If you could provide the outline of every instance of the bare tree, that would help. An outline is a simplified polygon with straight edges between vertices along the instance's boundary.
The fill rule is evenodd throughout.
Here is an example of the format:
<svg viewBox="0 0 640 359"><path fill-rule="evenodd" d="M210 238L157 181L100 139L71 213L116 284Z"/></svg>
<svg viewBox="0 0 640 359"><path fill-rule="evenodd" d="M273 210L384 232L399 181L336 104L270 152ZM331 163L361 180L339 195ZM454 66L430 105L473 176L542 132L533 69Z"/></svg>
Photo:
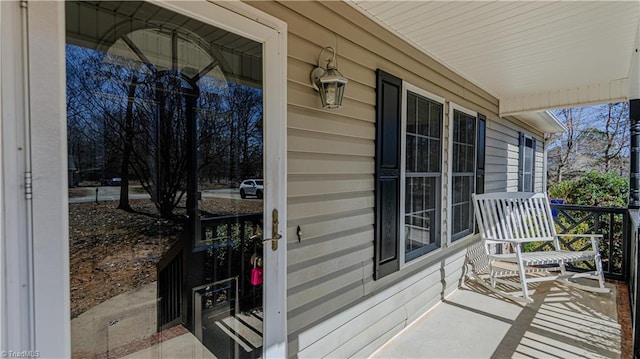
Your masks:
<svg viewBox="0 0 640 359"><path fill-rule="evenodd" d="M572 108L555 111L555 115L566 125L568 131L564 133L553 135L548 149L549 167L549 183L561 182L567 176L575 177L593 169L603 172L615 171L622 175L627 167L629 144L629 120L627 103L613 103L580 108Z"/></svg>
<svg viewBox="0 0 640 359"><path fill-rule="evenodd" d="M117 176L122 177L119 208L130 211L129 196L129 182L134 177L150 195L162 218L172 218L187 189L187 172L196 179L201 171L208 177L224 178L236 183L248 176L261 176L263 147L262 128L262 89L213 78L201 78L201 73L190 77L179 71L171 69L158 69L153 65L89 49L69 49L67 93L69 146L84 168L92 166L101 168L102 176ZM96 148L86 149L86 143L93 143ZM197 191L192 188L189 193Z"/></svg>
<svg viewBox="0 0 640 359"><path fill-rule="evenodd" d="M627 101L620 103L611 103L600 107L600 114L599 119L604 122L605 145L602 157L605 172L610 172L615 164L617 170L621 170L620 166L623 164L619 161L621 154L629 149L629 110Z"/></svg>
<svg viewBox="0 0 640 359"><path fill-rule="evenodd" d="M68 92L68 124L73 131L87 134L96 143L102 143L106 153L101 164L103 174L119 175L122 179L119 208L130 210L128 191L131 169L152 198L162 217L169 218L184 194L185 160L185 144L184 92L173 74L161 74L148 68L141 69L138 63L130 59L122 58L88 49L75 49L67 64L72 70L67 86Z"/></svg>
<svg viewBox="0 0 640 359"><path fill-rule="evenodd" d="M578 138L581 134L584 128L584 119L582 118L583 108L569 108L556 111L555 115L564 123L568 130L564 133L552 135L550 148L554 149L550 154L550 159L555 165L554 171L555 175L550 179L554 182L558 182L562 181L565 174L574 170L572 166L575 161L576 148L578 144Z"/></svg>

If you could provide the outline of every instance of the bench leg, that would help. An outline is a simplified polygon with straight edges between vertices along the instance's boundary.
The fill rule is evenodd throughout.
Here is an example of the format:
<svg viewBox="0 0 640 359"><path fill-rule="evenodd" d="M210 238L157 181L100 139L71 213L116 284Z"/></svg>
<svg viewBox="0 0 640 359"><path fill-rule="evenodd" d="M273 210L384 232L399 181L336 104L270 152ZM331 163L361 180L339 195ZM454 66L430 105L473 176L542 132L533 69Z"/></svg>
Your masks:
<svg viewBox="0 0 640 359"><path fill-rule="evenodd" d="M525 300L530 300L528 292L528 285L526 277L526 272L524 264L522 258L522 250L520 245L516 245L515 247L516 251L516 254L518 261L519 274L521 282L523 296Z"/></svg>
<svg viewBox="0 0 640 359"><path fill-rule="evenodd" d="M605 283L603 267L601 260L600 254L595 255L595 263L598 274L598 276L599 284L600 288L605 288L604 282Z"/></svg>
<svg viewBox="0 0 640 359"><path fill-rule="evenodd" d="M496 287L496 278L493 267L493 261L491 261L489 265L489 275L490 283L491 287L495 289Z"/></svg>
<svg viewBox="0 0 640 359"><path fill-rule="evenodd" d="M559 263L559 267L562 275L566 275L566 266L564 262L560 262L562 263Z"/></svg>

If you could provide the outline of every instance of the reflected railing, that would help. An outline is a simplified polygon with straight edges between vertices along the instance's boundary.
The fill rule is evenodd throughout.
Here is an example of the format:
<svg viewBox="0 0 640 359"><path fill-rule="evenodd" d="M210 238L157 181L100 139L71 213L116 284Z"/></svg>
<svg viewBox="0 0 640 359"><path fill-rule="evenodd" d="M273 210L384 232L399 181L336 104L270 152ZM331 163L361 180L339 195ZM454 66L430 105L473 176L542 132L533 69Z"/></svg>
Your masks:
<svg viewBox="0 0 640 359"><path fill-rule="evenodd" d="M183 262L184 253L182 241L177 241L165 254L157 264L158 308L157 312L158 316L157 326L159 331L169 328L183 321L182 310Z"/></svg>
<svg viewBox="0 0 640 359"><path fill-rule="evenodd" d="M212 353L217 353L223 356L240 351L248 353L250 357L261 354L262 340L262 284L251 282L252 268L261 263L262 243L261 238L262 212L219 216L200 217L198 234L202 237L194 241L187 233L166 252L158 264L158 331L163 330L183 322Z"/></svg>

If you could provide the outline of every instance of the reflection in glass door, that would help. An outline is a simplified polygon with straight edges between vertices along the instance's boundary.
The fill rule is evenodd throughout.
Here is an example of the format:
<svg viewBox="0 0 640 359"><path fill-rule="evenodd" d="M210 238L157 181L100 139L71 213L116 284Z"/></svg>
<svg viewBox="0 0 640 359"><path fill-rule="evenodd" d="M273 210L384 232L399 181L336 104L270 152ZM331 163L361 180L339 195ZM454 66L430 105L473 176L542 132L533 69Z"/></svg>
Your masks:
<svg viewBox="0 0 640 359"><path fill-rule="evenodd" d="M264 181L262 44L146 2L66 2L67 122L69 169L69 201L72 328L72 350L75 357L120 356L142 352L175 355L185 346L205 357L255 358L262 354L263 313L262 242Z"/></svg>

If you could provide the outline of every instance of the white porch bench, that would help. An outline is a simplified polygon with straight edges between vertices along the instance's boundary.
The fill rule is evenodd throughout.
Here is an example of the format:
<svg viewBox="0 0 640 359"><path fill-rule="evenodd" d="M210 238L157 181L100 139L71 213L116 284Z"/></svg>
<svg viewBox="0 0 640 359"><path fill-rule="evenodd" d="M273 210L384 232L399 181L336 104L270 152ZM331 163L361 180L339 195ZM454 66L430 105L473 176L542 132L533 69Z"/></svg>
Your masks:
<svg viewBox="0 0 640 359"><path fill-rule="evenodd" d="M468 252L467 261L471 267L471 275L479 282L494 292L519 302L533 302L529 295L528 284L542 281L561 280L568 284L581 289L596 292L610 292L604 285L604 278L598 242L601 234L579 234L557 235L548 199L546 193L503 192L487 194L473 195L475 214L481 235L481 243L471 246ZM572 251L563 249L558 238L562 236L590 238L592 250ZM566 264L593 260L596 270L580 272L567 272ZM554 249L550 251L524 251L523 245L530 242L547 242ZM590 278L598 281L598 286L582 285L569 280L576 278ZM521 291L507 292L496 287L497 282L521 288ZM519 282L502 279L507 277L519 277Z"/></svg>

